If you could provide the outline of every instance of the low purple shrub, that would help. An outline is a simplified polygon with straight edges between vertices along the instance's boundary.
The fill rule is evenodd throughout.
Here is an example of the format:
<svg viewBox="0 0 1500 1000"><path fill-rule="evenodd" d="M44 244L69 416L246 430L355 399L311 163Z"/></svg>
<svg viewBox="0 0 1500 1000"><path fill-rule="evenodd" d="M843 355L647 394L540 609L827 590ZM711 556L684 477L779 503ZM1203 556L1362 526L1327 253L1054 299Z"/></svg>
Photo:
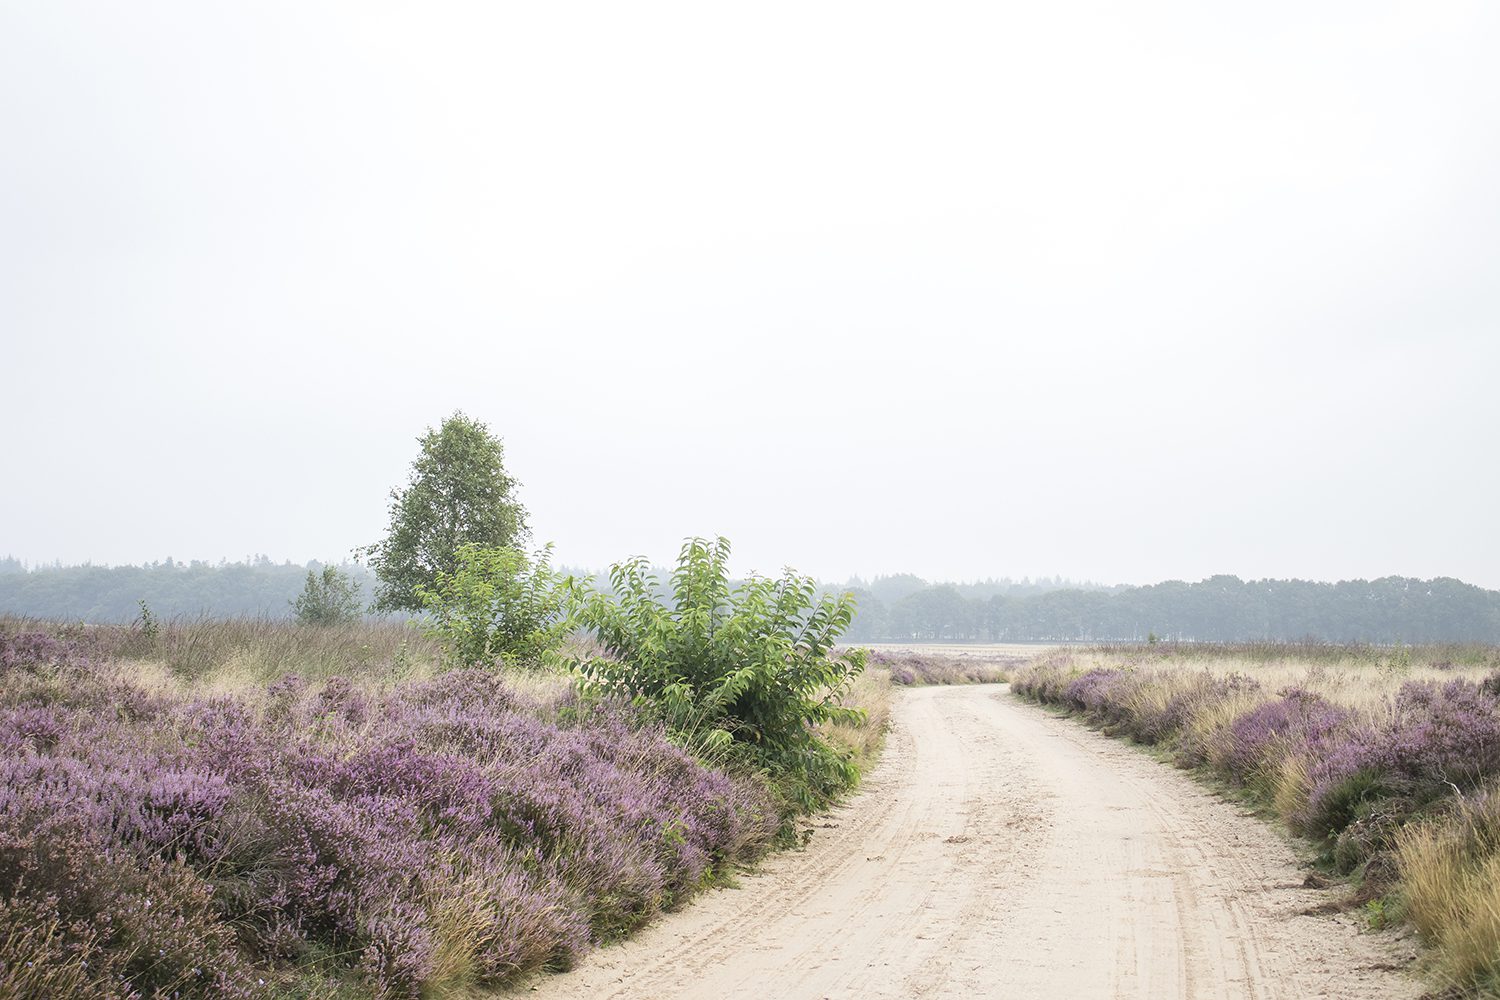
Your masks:
<svg viewBox="0 0 1500 1000"><path fill-rule="evenodd" d="M49 901L23 896L6 899L0 896L0 998L44 998L89 997L101 1000L122 1000L126 996L108 967L108 953L103 951L92 928L84 924L73 927L65 926L55 907Z"/></svg>
<svg viewBox="0 0 1500 1000"><path fill-rule="evenodd" d="M465 948L482 981L495 982L544 964L565 966L596 942L615 937L691 893L715 873L764 849L781 823L770 795L761 784L705 768L624 706L537 703L518 695L487 672L460 672L377 696L336 679L316 689L290 677L272 685L261 700L149 698L66 645L10 636L2 640L8 681L0 693L0 918L26 914L33 931L0 938L0 970L26 960L47 966L25 983L83 983L78 996L252 996L296 976L299 964L337 954L377 997L417 997L435 974L440 946ZM437 914L460 903L466 910L461 942Z"/></svg>
<svg viewBox="0 0 1500 1000"><path fill-rule="evenodd" d="M1072 656L1065 651L1055 651L1039 658L1013 676L1011 680L1011 688L1013 692L1044 704L1061 705L1065 703L1067 689L1076 675Z"/></svg>
<svg viewBox="0 0 1500 1000"><path fill-rule="evenodd" d="M1328 753L1339 734L1351 726L1353 715L1349 710L1333 704L1317 694L1298 687L1281 691L1278 698L1263 703L1235 719L1229 728L1229 737L1208 760L1224 776L1242 783L1259 773L1274 748L1286 748L1310 758L1320 758Z"/></svg>
<svg viewBox="0 0 1500 1000"><path fill-rule="evenodd" d="M1192 767L1205 762L1209 747L1185 738L1198 711L1241 693L1260 690L1257 680L1240 675L1216 677L1206 671L1189 677L1185 684L1178 680L1167 697L1154 696L1150 689L1162 682L1160 675L1128 668L1093 668L1080 674L1043 664L1021 673L1013 683L1013 690L1044 703L1056 704L1084 714L1092 722L1150 745L1174 742L1181 762Z"/></svg>
<svg viewBox="0 0 1500 1000"><path fill-rule="evenodd" d="M1111 668L1094 668L1083 673L1067 685L1063 702L1076 710L1086 712L1096 721L1107 723L1123 719L1124 713L1119 701L1119 696L1132 679L1126 670Z"/></svg>
<svg viewBox="0 0 1500 1000"><path fill-rule="evenodd" d="M1343 730L1317 755L1310 771L1311 789L1306 809L1295 820L1309 832L1333 837L1360 816L1367 803L1384 798L1401 798L1415 808L1453 792L1466 793L1500 771L1500 697L1473 681L1457 679L1445 682L1408 682L1398 691L1390 718L1377 723L1368 723Z"/></svg>
<svg viewBox="0 0 1500 1000"><path fill-rule="evenodd" d="M38 631L10 631L0 628L0 674L15 670L56 665L66 667L88 662L88 657L78 642L65 640L46 632Z"/></svg>
<svg viewBox="0 0 1500 1000"><path fill-rule="evenodd" d="M233 931L217 915L210 885L183 863L141 857L110 842L107 831L90 826L57 797L62 788L54 786L17 791L8 787L0 814L0 900L14 914L23 913L33 930L47 928L43 960L59 980L82 975L96 995L116 996L253 997L264 993L238 947ZM22 960L10 952L0 957L0 966L9 966Z"/></svg>

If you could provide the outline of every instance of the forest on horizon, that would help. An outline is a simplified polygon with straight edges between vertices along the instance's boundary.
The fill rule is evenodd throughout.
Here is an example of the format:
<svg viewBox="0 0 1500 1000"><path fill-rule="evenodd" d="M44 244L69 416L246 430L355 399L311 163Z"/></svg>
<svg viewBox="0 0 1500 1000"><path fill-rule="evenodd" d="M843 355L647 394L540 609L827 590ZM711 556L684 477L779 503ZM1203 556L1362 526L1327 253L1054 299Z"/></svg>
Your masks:
<svg viewBox="0 0 1500 1000"><path fill-rule="evenodd" d="M1246 580L1222 574L1199 582L1169 581L1146 586L1106 585L1055 578L995 579L962 583L930 582L908 573L823 585L824 592L853 591L860 607L847 637L856 642L1129 641L1155 637L1185 641L1316 640L1335 642L1500 642L1500 593L1450 578L1426 580L1398 576L1331 583L1288 579ZM166 561L138 566L26 566L12 557L0 558L0 613L58 620L126 623L139 617L142 600L158 618L289 616L309 571L321 569L324 563L278 563L262 555L241 562ZM341 566L369 599L374 575L360 563Z"/></svg>

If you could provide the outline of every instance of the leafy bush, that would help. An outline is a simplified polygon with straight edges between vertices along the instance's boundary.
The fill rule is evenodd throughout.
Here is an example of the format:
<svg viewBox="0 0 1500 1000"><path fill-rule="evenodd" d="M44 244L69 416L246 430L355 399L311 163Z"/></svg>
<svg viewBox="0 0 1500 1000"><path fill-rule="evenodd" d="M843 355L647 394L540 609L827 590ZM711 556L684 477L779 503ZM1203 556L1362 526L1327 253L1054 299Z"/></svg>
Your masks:
<svg viewBox="0 0 1500 1000"><path fill-rule="evenodd" d="M149 607L146 601L143 597L138 602L140 613L137 621L144 637L148 640L155 640L160 632L160 625L159 621Z"/></svg>
<svg viewBox="0 0 1500 1000"><path fill-rule="evenodd" d="M358 584L347 574L333 566L324 566L321 575L309 570L303 591L292 603L297 622L306 625L327 626L353 623L361 617L361 607Z"/></svg>
<svg viewBox="0 0 1500 1000"><path fill-rule="evenodd" d="M670 581L670 604L658 596L659 584L640 557L611 567L612 595L583 592L578 618L596 634L607 655L576 662L594 694L622 695L654 707L678 734L702 751L738 753L775 773L798 808L812 808L856 782L858 774L850 760L817 736L816 726L860 721L860 711L844 706L843 698L865 664L864 651L835 652L836 641L851 621L855 606L850 596L816 598L816 582L789 570L779 579L752 577L732 590L727 569L728 541L693 538L684 543Z"/></svg>
<svg viewBox="0 0 1500 1000"><path fill-rule="evenodd" d="M449 659L461 666L534 663L556 648L572 626L566 613L567 593L560 577L550 568L550 545L540 550L532 563L524 554L512 548L486 548L467 543L456 550L457 568L452 572L438 571L433 587L418 584L415 588L425 610L434 617L427 631L441 642Z"/></svg>

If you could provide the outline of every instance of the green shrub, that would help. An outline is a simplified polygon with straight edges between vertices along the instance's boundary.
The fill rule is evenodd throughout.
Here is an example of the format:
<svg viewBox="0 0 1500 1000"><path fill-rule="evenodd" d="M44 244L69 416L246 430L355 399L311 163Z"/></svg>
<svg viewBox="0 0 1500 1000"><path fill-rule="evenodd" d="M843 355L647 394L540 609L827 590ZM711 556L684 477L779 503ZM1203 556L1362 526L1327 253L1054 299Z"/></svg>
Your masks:
<svg viewBox="0 0 1500 1000"><path fill-rule="evenodd" d="M155 640L160 632L160 623L147 604L146 600L142 598L138 602L140 614L137 620L144 638L149 641Z"/></svg>
<svg viewBox="0 0 1500 1000"><path fill-rule="evenodd" d="M449 660L461 666L501 664L535 664L557 647L572 626L566 614L569 592L550 565L551 546L539 550L533 562L517 549L464 544L456 552L457 567L452 573L439 571L433 588L418 584L415 589L432 621L425 630L440 641Z"/></svg>
<svg viewBox="0 0 1500 1000"><path fill-rule="evenodd" d="M1320 796L1315 807L1310 807L1305 832L1319 837L1332 838L1362 816L1369 813L1374 803L1393 793L1384 775L1377 770L1363 769L1339 780Z"/></svg>
<svg viewBox="0 0 1500 1000"><path fill-rule="evenodd" d="M309 569L303 591L293 603L296 620L301 624L323 626L351 624L362 618L358 584L346 573L333 566L325 566L320 575Z"/></svg>
<svg viewBox="0 0 1500 1000"><path fill-rule="evenodd" d="M818 725L862 722L862 712L843 705L843 697L866 663L864 650L834 653L835 643L851 622L855 607L851 595L818 597L814 580L788 571L778 579L753 577L731 590L726 564L730 543L693 538L685 542L670 581L670 603L659 598L659 584L640 557L611 567L612 595L579 589L578 619L596 634L608 655L575 662L585 677L584 690L602 695L623 695L654 706L678 736L701 753L726 753L743 757L768 770L798 809L813 809L855 782L859 774L850 759L817 736Z"/></svg>

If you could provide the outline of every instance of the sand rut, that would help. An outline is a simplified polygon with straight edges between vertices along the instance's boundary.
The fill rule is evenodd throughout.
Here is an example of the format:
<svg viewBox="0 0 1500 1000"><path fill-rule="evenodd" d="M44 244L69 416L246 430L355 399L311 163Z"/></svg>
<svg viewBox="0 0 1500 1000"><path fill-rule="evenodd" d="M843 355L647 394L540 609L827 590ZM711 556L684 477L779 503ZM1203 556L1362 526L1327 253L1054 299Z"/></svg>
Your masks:
<svg viewBox="0 0 1500 1000"><path fill-rule="evenodd" d="M1304 888L1292 850L1274 831L1142 753L1013 699L999 685L916 689L900 695L887 751L857 798L815 823L809 848L779 855L737 889L710 893L622 944L598 951L571 973L538 981L531 996L565 998L895 998L899 997L1200 998L1419 997L1416 980L1390 970L1408 955L1388 937L1361 934L1351 919L1300 915L1329 894Z"/></svg>

